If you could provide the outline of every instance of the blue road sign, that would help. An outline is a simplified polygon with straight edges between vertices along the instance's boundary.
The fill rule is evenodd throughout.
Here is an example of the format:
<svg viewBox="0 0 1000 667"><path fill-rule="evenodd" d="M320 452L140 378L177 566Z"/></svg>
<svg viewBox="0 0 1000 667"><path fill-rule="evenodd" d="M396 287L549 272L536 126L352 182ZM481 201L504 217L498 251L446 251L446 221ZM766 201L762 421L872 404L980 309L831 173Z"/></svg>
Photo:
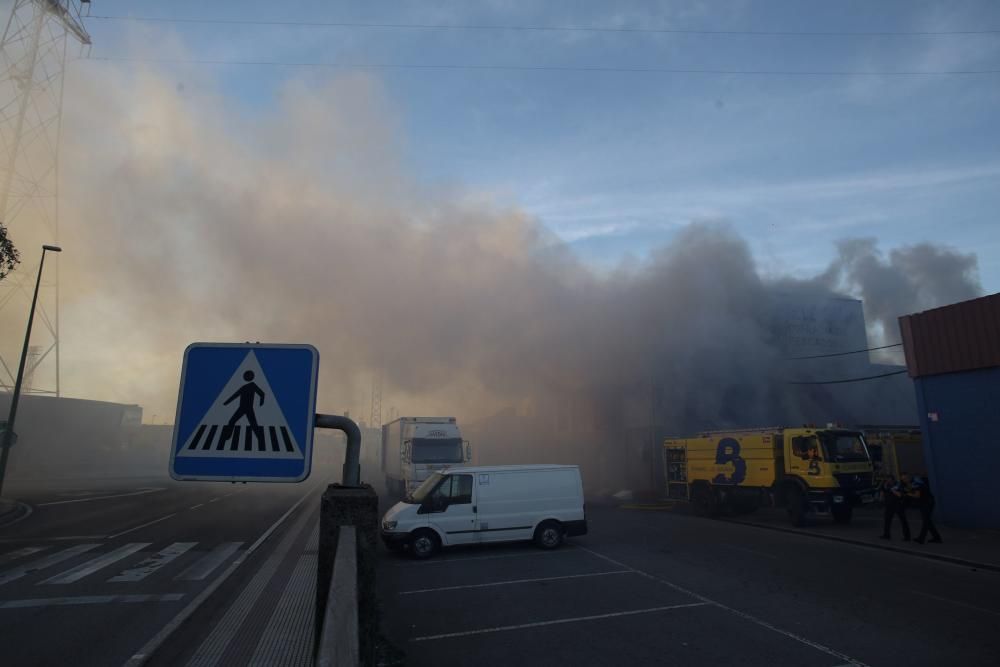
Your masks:
<svg viewBox="0 0 1000 667"><path fill-rule="evenodd" d="M195 343L185 349L170 465L171 478L184 480L299 482L310 476L319 352L309 345L231 344Z"/></svg>

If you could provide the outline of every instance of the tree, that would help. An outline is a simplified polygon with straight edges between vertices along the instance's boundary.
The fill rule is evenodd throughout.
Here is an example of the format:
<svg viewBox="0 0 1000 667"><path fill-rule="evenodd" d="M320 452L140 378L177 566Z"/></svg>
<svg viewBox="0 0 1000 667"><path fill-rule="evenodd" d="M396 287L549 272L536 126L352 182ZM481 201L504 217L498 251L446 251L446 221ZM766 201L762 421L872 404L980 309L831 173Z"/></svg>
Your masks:
<svg viewBox="0 0 1000 667"><path fill-rule="evenodd" d="M0 280L6 277L15 267L20 261L19 252L8 237L7 228L0 221Z"/></svg>

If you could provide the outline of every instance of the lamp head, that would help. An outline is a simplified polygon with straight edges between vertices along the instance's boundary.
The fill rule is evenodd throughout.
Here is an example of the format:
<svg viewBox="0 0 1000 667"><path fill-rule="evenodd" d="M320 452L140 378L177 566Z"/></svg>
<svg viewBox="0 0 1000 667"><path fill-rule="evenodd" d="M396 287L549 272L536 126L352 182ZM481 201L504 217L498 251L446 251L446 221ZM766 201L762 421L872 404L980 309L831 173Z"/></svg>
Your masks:
<svg viewBox="0 0 1000 667"><path fill-rule="evenodd" d="M43 252L46 251L60 252L62 251L61 247L56 246L52 245L43 245Z"/></svg>

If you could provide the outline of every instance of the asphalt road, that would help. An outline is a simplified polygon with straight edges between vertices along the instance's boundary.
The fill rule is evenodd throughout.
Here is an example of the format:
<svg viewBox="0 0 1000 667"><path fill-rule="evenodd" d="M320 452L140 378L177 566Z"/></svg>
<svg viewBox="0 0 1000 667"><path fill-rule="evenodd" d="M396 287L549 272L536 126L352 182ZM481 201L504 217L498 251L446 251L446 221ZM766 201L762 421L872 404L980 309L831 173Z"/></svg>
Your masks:
<svg viewBox="0 0 1000 667"><path fill-rule="evenodd" d="M55 491L18 494L33 507L31 516L0 529L0 643L3 665L123 665L283 517L282 530L295 523L304 536L315 522L319 482L308 485L236 485L216 483L126 482ZM218 590L207 610L225 610L242 591L241 577ZM249 577L283 541L278 529L274 538L266 541L241 573ZM306 494L314 494L315 503L304 503L289 517L288 512ZM164 651L184 652L167 644ZM294 535L298 545L308 538ZM189 652L194 643L181 647Z"/></svg>
<svg viewBox="0 0 1000 667"><path fill-rule="evenodd" d="M406 665L653 665L787 665L825 667L844 665L994 665L1000 652L1000 574L905 555L666 512L597 508L589 510L590 533L551 553L526 545L459 548L422 563L382 551L378 573L384 632L388 640L407 655Z"/></svg>

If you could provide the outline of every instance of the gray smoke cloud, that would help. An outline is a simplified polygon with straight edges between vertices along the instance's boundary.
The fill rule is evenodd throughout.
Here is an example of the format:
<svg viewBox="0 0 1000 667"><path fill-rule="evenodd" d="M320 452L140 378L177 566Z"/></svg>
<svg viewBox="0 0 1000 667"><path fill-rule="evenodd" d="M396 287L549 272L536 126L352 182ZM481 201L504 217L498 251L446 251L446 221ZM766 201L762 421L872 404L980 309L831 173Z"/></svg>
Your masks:
<svg viewBox="0 0 1000 667"><path fill-rule="evenodd" d="M864 298L868 316L888 330L898 314L978 294L974 258L925 244L893 250L886 261L872 240L844 241L835 262L815 280L764 282L745 241L726 224L691 224L649 259L601 276L588 268L534 220L479 193L458 192L421 181L406 171L398 122L378 84L364 75L288 83L271 106L247 111L217 93L211 81L176 81L150 70L127 75L107 67L90 71L67 91L64 158L63 365L68 394L140 404L163 420L172 415L183 349L192 341L310 342L321 351L320 410L367 416L371 377L382 373L386 405L406 414L450 414L475 423L497 459L523 457L586 461L593 469L624 443L629 411L655 413L649 420L674 430L774 423L790 416L828 415L838 398L822 387L793 387L780 338L775 335L771 300L774 290L825 297L842 291ZM822 371L834 377L853 369L832 361ZM519 428L493 418L497 414L522 417Z"/></svg>
<svg viewBox="0 0 1000 667"><path fill-rule="evenodd" d="M903 315L974 298L982 294L982 289L978 276L978 263L975 254L965 254L951 248L922 243L891 249L887 257L879 250L877 240L872 238L842 240L837 246L838 256L822 277L832 289L856 295L863 300L867 321L873 329L877 342L888 343L899 343L898 317Z"/></svg>

